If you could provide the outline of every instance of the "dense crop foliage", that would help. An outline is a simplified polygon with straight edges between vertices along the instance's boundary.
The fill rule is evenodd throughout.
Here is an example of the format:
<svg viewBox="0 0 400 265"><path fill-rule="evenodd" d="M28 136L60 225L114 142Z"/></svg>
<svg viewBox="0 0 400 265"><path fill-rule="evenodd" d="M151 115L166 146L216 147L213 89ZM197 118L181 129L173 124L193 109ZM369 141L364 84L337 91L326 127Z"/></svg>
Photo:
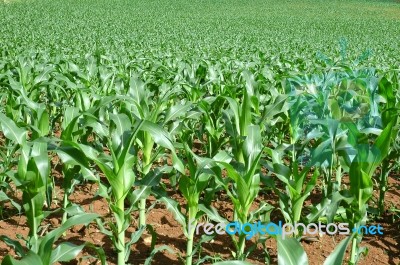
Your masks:
<svg viewBox="0 0 400 265"><path fill-rule="evenodd" d="M390 66L399 61L399 6L395 1L293 1L242 1L232 4L228 1L198 1L194 2L176 1L125 1L121 0L75 1L33 1L28 5L20 0L8 0L15 3L0 6L0 15L2 26L0 30L1 42L0 48L6 48L10 56L22 53L38 52L47 50L51 57L61 58L65 53L69 58L77 60L88 52L93 53L97 51L112 55L129 55L136 58L144 56L149 59L149 53L156 57L181 56L209 60L217 60L224 58L254 61L254 56L272 58L284 65L285 60L296 59L296 64L290 65L308 69L316 52L321 51L326 54L336 55L339 50L337 43L342 36L349 41L348 56L354 57L369 49L373 50L374 65Z"/></svg>
<svg viewBox="0 0 400 265"><path fill-rule="evenodd" d="M186 236L186 254L181 259L186 265L217 261L218 257L203 256L200 251L201 244L213 239L216 235L196 237L193 228L204 220L216 222L269 223L272 209L278 209L284 223L347 222L353 228L358 228L385 214L385 199L390 173L398 168L399 162L400 37L400 4L390 1L233 1L162 1L32 1L0 3L0 61L0 214L13 207L26 216L29 233L23 242L1 235L0 239L14 248L18 257L6 256L1 264L20 264L17 260L46 265L75 259L85 247L103 264L110 261L101 247L88 242L81 245L59 241L72 226L93 223L112 243L117 265L131 263L131 249L144 233L152 235L151 252L145 264L150 263L156 253L169 247L156 247L157 237L152 224L146 219L153 206L147 207L150 196L170 210ZM258 245L264 246L268 237L277 240L278 264L308 264L308 259L300 243L302 232L301 227L286 239L276 235L263 235L248 241L245 233L232 235L232 259L244 264ZM78 184L95 183L98 195L107 201L112 218L105 218L69 201ZM362 233L351 232L332 252L324 264L341 264L347 247L351 246L350 264L356 264L366 251L360 247ZM58 170L62 176L63 201L54 210L55 184L51 171ZM233 217L228 220L214 205L223 194L232 207ZM41 223L51 215L61 215L61 224L52 231L44 231ZM253 207L261 194L275 194L275 204L262 202ZM306 207L305 202L319 190L319 202ZM12 192L17 189L22 192L22 198L15 198ZM128 238L126 231L133 225L135 229ZM169 195L171 191L179 195L181 201ZM265 246L265 261L269 263L269 253ZM58 159L59 168L51 161Z"/></svg>

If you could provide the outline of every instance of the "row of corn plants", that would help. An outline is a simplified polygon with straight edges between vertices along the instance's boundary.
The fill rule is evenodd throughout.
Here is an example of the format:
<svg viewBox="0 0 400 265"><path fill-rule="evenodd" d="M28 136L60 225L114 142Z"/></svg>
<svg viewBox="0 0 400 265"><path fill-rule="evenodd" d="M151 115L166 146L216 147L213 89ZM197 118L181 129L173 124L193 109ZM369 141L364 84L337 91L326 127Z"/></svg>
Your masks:
<svg viewBox="0 0 400 265"><path fill-rule="evenodd" d="M201 254L201 245L219 235L196 237L194 227L204 219L227 224L235 220L243 224L255 222L269 223L271 212L277 210L285 223L348 222L351 230L375 221L385 213L385 194L390 187L388 181L391 172L398 169L398 96L400 72L394 69L385 71L357 65L342 58L333 61L321 56L312 72L290 71L289 63L273 65L280 71L268 71L260 66L237 61L229 62L225 65L209 61L199 63L177 58L162 64L157 60L117 61L98 54L87 56L84 62L39 60L21 56L0 64L0 152L0 208L3 215L11 206L26 216L29 233L23 244L15 238L0 236L1 240L14 248L17 256L6 255L1 264L50 264L76 259L85 247L92 249L102 264L109 262L102 248L90 243L79 245L56 240L66 236L71 226L92 223L113 242L116 265L130 264L132 247L144 233L152 234L151 253L145 263L149 265L156 253L165 249L173 251L166 246L158 247L154 225L146 221L151 208L147 200L151 196L166 207L182 227L187 246L181 261L186 265L215 261L220 264L245 264L258 244L264 247L266 264L270 262L266 242L270 237L277 241L278 264L308 264L308 259L300 242L303 238L301 227L285 240L277 235L263 235L249 241L246 233L231 235L232 249L231 262ZM89 212L69 200L76 186L94 182L98 188L98 196L105 198L112 214L112 219ZM360 245L363 235L355 232L339 243L324 264L342 264L346 249L350 248L349 264L355 265L366 251ZM222 193L233 207L233 219L224 218L215 204ZM58 157L62 176L62 187L57 187L51 173L53 157ZM61 225L49 231L43 230L43 220L57 214L61 216ZM55 188L63 188L62 206L54 207ZM320 189L318 203L306 207L305 202ZM182 205L166 194L172 189L186 202ZM276 203L267 203L262 194L276 194ZM127 239L126 230L133 225L136 231ZM15 190L20 190L22 197L15 196Z"/></svg>

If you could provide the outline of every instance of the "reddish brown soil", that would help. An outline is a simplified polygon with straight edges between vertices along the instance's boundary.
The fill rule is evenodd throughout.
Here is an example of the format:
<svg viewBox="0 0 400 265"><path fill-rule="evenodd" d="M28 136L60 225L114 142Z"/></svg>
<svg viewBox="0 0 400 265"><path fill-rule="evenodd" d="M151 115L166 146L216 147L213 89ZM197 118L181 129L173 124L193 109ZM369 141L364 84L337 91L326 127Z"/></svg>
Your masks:
<svg viewBox="0 0 400 265"><path fill-rule="evenodd" d="M157 253L154 258L152 264L182 264L180 257L185 256L186 241L179 224L174 219L172 214L167 210L163 204L157 203L154 198L150 196L149 206L155 202L155 206L148 215L148 223L152 225L157 235L156 246L168 245L175 253L163 252ZM359 265L380 264L391 264L396 265L400 264L400 226L399 217L388 211L384 219L376 222L384 227L384 235L380 237L376 236L365 236L362 245L369 249L368 255L360 260ZM116 264L116 256L110 240L100 232L96 224L93 223L86 227L75 227L69 230L66 237L59 241L68 241L78 244L88 241L103 247L107 255L108 264ZM76 187L76 190L69 200L84 207L86 211L99 213L104 219L108 220L112 219L106 200L94 196L97 190L97 184L84 184ZM344 236L330 236L326 235L315 239L318 241L303 241L302 243L307 253L310 265L321 265ZM23 215L19 216L11 207L5 211L5 219L0 221L0 234L8 236L15 239L17 234L26 236L28 232L26 224L26 219ZM201 253L202 257L208 255L228 259L232 259L233 246L230 237L225 235L219 235L211 242L203 243ZM269 251L271 264L277 264L276 241L270 238L266 243L266 247L259 246L250 256L248 261L254 264L264 264L264 248ZM143 238L133 246L129 262L133 264L143 264L150 253L150 245ZM392 205L400 209L400 196L399 191L400 183L399 179L391 178L389 182L392 188L387 192L387 209ZM214 203L221 216L232 217L232 206L220 195L220 201ZM54 215L42 222L47 231L59 226L61 219L61 215ZM276 203L276 196L272 194L262 194L254 206L255 209L262 200L272 203ZM14 255L14 251L0 241L0 260L7 254ZM80 259L67 264L101 264L94 259L83 259L81 254ZM57 200L60 205L63 196L62 190L57 186L54 194L56 199L52 208L57 208ZM127 236L128 238L136 226L137 215L133 214L132 226L128 229ZM182 207L184 201L180 195L171 191L171 197L179 201ZM271 215L272 220L280 220L280 214L275 209ZM312 201L308 201L307 204L316 203L318 196L312 196ZM90 251L82 255L94 254ZM22 194L16 193L17 199ZM350 254L347 253L346 260Z"/></svg>

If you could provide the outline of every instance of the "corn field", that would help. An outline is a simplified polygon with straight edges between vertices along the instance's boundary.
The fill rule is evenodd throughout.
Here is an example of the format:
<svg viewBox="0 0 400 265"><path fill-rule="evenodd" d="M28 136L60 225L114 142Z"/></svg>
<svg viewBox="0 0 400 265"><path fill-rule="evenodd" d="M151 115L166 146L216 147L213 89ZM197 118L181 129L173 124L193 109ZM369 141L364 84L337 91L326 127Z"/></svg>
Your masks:
<svg viewBox="0 0 400 265"><path fill-rule="evenodd" d="M320 0L183 1L97 0L10 0L0 4L0 227L0 260L2 265L99 264L214 264L218 265L277 264L281 265L400 264L400 134L400 5L398 1L336 0L327 2ZM270 230L272 224L284 224L282 231ZM336 233L343 223L348 233ZM317 224L326 228L309 230ZM220 230L227 225L236 229Z"/></svg>

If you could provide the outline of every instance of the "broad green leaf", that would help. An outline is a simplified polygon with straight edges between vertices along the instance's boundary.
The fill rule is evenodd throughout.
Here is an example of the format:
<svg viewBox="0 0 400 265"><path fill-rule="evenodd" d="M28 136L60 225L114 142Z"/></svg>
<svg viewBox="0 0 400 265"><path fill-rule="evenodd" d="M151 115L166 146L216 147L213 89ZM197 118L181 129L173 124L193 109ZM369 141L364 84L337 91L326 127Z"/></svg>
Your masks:
<svg viewBox="0 0 400 265"><path fill-rule="evenodd" d="M185 116L187 112L191 107L191 105L189 104L178 104L180 105L175 105L169 108L166 112L164 120L164 124L168 123L168 122L177 118L181 116Z"/></svg>
<svg viewBox="0 0 400 265"><path fill-rule="evenodd" d="M63 224L59 227L45 235L41 240L40 248L39 250L39 254L43 255L49 249L46 249L46 246L47 242L53 242L57 240L63 233L73 226L78 225L84 224L85 225L89 223L100 216L98 214L88 213L83 213L71 217Z"/></svg>
<svg viewBox="0 0 400 265"><path fill-rule="evenodd" d="M93 181L97 181L97 179L94 174L89 168L89 163L85 155L76 143L67 141L62 141L61 145L54 150L58 155L63 163L67 165L73 166L76 165L80 166L85 176L89 179Z"/></svg>
<svg viewBox="0 0 400 265"><path fill-rule="evenodd" d="M116 179L109 183L112 185L114 195L116 195L116 198L118 200L125 197L126 195L131 189L135 181L136 176L133 170L134 163L136 162L136 157L132 155L129 154L129 156L125 158L125 162L119 170L117 174ZM116 194L121 194L121 190L123 193L122 197L118 197L120 196ZM115 183L119 183L118 186L114 186Z"/></svg>
<svg viewBox="0 0 400 265"><path fill-rule="evenodd" d="M151 187L149 186L141 186L137 189L136 189L131 193L127 195L129 200L132 205L134 205L140 201L138 200L145 199L151 194Z"/></svg>
<svg viewBox="0 0 400 265"><path fill-rule="evenodd" d="M1 264L2 265L44 265L48 265L43 263L41 259L38 255L31 251L29 251L26 256L25 256L20 260L16 260L9 255L6 256L3 260Z"/></svg>
<svg viewBox="0 0 400 265"><path fill-rule="evenodd" d="M174 168L183 174L185 173L184 168L184 166L181 160L177 157L173 143L171 137L167 131L165 130L160 126L154 123L147 121L143 121L143 126L142 124L141 130L145 131L151 134L151 135L154 140L154 142L161 146L170 150L171 150L171 153L173 165Z"/></svg>
<svg viewBox="0 0 400 265"><path fill-rule="evenodd" d="M110 114L110 120L116 127L116 129L112 131L111 135L113 146L113 150L117 150L120 146L121 144L125 146L125 145L130 144L126 141L128 141L128 136L132 126L130 120L126 114Z"/></svg>
<svg viewBox="0 0 400 265"><path fill-rule="evenodd" d="M276 115L286 111L288 107L287 106L287 101L288 95L278 95L277 97L272 104L266 106L265 109L263 116L261 121L270 120L276 116Z"/></svg>
<svg viewBox="0 0 400 265"><path fill-rule="evenodd" d="M148 173L141 181L140 179L140 185L151 186L155 186L159 184L163 174L167 171L169 171L169 167L165 166L162 168L156 168Z"/></svg>
<svg viewBox="0 0 400 265"><path fill-rule="evenodd" d="M25 251L20 242L16 240L14 240L6 236L2 235L0 235L0 240L1 240L6 244L9 246L11 246L19 256L23 256L25 255Z"/></svg>
<svg viewBox="0 0 400 265"><path fill-rule="evenodd" d="M69 242L64 242L59 245L52 251L51 257L51 261L50 265L56 262L66 262L71 260L75 258L82 250L85 246L84 244L80 245L79 246Z"/></svg>
<svg viewBox="0 0 400 265"><path fill-rule="evenodd" d="M239 106L237 102L233 99L229 97L224 97L228 102L231 110L234 116L234 125L236 129L235 132L236 133L239 135L241 135L240 132L240 121Z"/></svg>
<svg viewBox="0 0 400 265"><path fill-rule="evenodd" d="M6 116L4 114L0 113L0 122L1 128L5 136L9 139L22 146L26 141L27 131L23 129L18 127L13 120L12 120Z"/></svg>
<svg viewBox="0 0 400 265"><path fill-rule="evenodd" d="M325 260L323 265L342 265L343 263L344 256L347 248L349 244L353 238L354 235L351 235L342 240L335 248L333 252L329 255L327 259Z"/></svg>
<svg viewBox="0 0 400 265"><path fill-rule="evenodd" d="M277 235L276 239L277 239L278 262L278 265L307 265L308 263L308 259L306 254L302 246L298 241L296 238L287 238L283 239L282 240L281 235Z"/></svg>
<svg viewBox="0 0 400 265"><path fill-rule="evenodd" d="M262 140L261 136L260 127L257 125L252 125L247 127L247 136L243 144L243 151L245 159L246 165L247 170L249 170L252 165L256 162L257 158L262 151Z"/></svg>
<svg viewBox="0 0 400 265"><path fill-rule="evenodd" d="M49 115L45 107L42 107L42 108L38 110L38 127L40 133L40 137L42 137L48 135L50 130L50 124Z"/></svg>

